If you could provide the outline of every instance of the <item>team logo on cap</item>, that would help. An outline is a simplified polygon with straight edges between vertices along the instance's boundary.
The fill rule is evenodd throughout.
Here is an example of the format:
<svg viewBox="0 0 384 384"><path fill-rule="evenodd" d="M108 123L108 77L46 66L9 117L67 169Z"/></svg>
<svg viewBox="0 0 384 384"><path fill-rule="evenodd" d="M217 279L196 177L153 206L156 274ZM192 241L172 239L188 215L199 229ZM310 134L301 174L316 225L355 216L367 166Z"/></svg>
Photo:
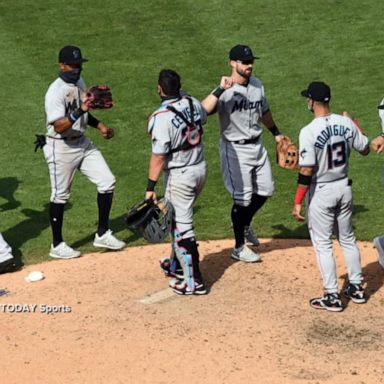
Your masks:
<svg viewBox="0 0 384 384"><path fill-rule="evenodd" d="M244 50L244 54L246 55L250 55L251 53L250 54L250 49L247 47L245 47Z"/></svg>
<svg viewBox="0 0 384 384"><path fill-rule="evenodd" d="M80 57L80 51L78 50L73 50L73 55L74 59L79 59Z"/></svg>

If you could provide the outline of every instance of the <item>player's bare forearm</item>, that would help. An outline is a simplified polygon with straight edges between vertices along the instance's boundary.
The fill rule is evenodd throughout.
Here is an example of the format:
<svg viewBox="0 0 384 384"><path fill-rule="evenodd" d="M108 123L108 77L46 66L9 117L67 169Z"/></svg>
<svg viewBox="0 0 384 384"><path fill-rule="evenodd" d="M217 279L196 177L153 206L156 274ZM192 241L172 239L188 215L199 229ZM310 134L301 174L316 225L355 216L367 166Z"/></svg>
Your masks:
<svg viewBox="0 0 384 384"><path fill-rule="evenodd" d="M68 118L69 117L63 117L63 118L56 120L53 124L55 132L59 133L60 134L71 128L73 124Z"/></svg>
<svg viewBox="0 0 384 384"><path fill-rule="evenodd" d="M233 85L233 81L232 77L222 76L219 87L218 87L201 102L202 106L206 110L207 114L212 114L216 112L216 109L218 101L222 93Z"/></svg>
<svg viewBox="0 0 384 384"><path fill-rule="evenodd" d="M274 119L273 119L271 111L267 111L266 113L262 115L261 120L263 124L266 128L271 129L275 124Z"/></svg>
<svg viewBox="0 0 384 384"><path fill-rule="evenodd" d="M212 94L209 94L201 103L203 107L208 115L213 114L216 112L217 102L218 104L218 98Z"/></svg>
<svg viewBox="0 0 384 384"><path fill-rule="evenodd" d="M55 132L59 133L60 134L67 130L71 128L77 119L82 115L87 112L89 108L84 104L82 104L81 107L74 111L70 114L69 115L59 119L54 122L53 124Z"/></svg>
<svg viewBox="0 0 384 384"><path fill-rule="evenodd" d="M160 155L154 154L152 153L149 164L149 170L148 177L150 180L157 181L159 178L164 167L166 156L164 155Z"/></svg>
<svg viewBox="0 0 384 384"><path fill-rule="evenodd" d="M278 143L282 140L283 140L285 136L279 132L279 131L276 125L272 116L272 113L268 110L261 118L261 120L263 124L274 136L276 142Z"/></svg>

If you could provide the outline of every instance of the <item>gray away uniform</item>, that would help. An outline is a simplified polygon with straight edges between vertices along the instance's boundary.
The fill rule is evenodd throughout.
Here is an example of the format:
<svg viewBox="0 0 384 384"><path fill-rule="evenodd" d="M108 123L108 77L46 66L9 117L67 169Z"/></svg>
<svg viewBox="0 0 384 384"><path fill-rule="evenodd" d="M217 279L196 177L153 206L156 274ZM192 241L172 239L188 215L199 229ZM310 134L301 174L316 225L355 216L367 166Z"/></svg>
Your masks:
<svg viewBox="0 0 384 384"><path fill-rule="evenodd" d="M300 131L300 150L299 165L303 167L315 167L307 199L307 208L308 226L311 238L316 254L318 263L323 279L324 287L327 293L337 293L338 289L336 269L332 246L332 236L334 229L342 248L348 271L350 284L361 284L362 278L360 256L352 226L352 189L348 177L349 154L352 148L359 152L363 152L368 147L368 138L362 134L350 118L333 113L324 117L317 117Z"/></svg>
<svg viewBox="0 0 384 384"><path fill-rule="evenodd" d="M253 194L269 197L274 193L274 183L270 163L267 152L262 142L261 136L263 131L260 120L262 115L269 111L269 106L264 94L264 87L258 78L251 77L247 86L236 84L227 90L220 96L217 106L221 131L220 150L222 171L225 185L236 204L246 206L250 205Z"/></svg>
<svg viewBox="0 0 384 384"><path fill-rule="evenodd" d="M188 98L164 100L160 107L150 116L148 124L148 131L152 139L152 153L158 155L167 155L164 169L165 179L165 197L173 205L175 212L175 227L173 231L173 249L183 269L184 279L192 291L196 288L194 279L201 279L197 249L193 227L193 205L202 190L206 180L207 169L200 135L202 131L201 125L206 123L207 118L205 110L196 99L190 98L193 102L195 125L200 129L188 134L186 123L172 111L168 110L166 106L171 106L184 115L187 121L191 121L191 111ZM178 151L188 140L192 145Z"/></svg>
<svg viewBox="0 0 384 384"><path fill-rule="evenodd" d="M45 108L47 119L47 145L43 147L45 158L48 164L51 184L51 202L63 204L69 199L71 186L77 168L92 182L96 185L99 193L109 193L114 191L115 185L115 178L101 153L93 143L84 136L88 120L88 114L86 113L75 122L72 127L61 134L55 132L53 124L56 120L64 117L81 106L81 99L85 92L85 86L84 82L81 78L76 85L64 82L61 78L57 78L50 86L45 97Z"/></svg>

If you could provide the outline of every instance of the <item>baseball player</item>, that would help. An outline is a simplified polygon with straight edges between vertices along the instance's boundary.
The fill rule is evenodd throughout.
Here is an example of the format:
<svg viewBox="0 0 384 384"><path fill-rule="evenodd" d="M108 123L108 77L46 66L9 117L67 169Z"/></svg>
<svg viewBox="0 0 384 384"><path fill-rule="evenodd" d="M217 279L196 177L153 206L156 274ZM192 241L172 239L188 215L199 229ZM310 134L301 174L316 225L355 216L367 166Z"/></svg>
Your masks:
<svg viewBox="0 0 384 384"><path fill-rule="evenodd" d="M336 234L343 252L348 271L349 283L344 291L344 296L356 303L365 303L366 299L362 285L362 274L360 256L352 226L352 193L351 182L348 178L349 156L352 148L364 156L369 153L368 139L357 125L345 111L343 115L334 114L330 110L329 104L331 97L331 91L328 85L322 82L313 82L300 94L307 98L308 109L314 113L315 119L300 131L299 144L299 162L300 168L297 189L292 213L295 219L303 222L304 218L301 214L302 201L307 193L307 217L310 236L315 250L320 271L322 275L325 292L324 296L310 300L310 305L314 308L337 312L344 310L338 291L336 268L332 247L332 233Z"/></svg>
<svg viewBox="0 0 384 384"><path fill-rule="evenodd" d="M74 46L64 46L59 53L59 63L60 71L59 76L49 87L45 97L45 107L47 126L46 144L43 149L45 158L48 164L51 186L51 194L49 212L53 236L53 240L49 255L54 258L70 259L80 256L80 252L72 248L64 242L62 234L64 207L70 196L71 185L77 169L97 186L98 222L98 228L93 242L93 246L117 250L122 249L126 244L115 238L109 228L109 217L115 185L115 179L101 153L91 141L84 136L87 125L97 128L105 139L111 139L114 134L113 130L107 127L89 112L89 99L87 101L85 83L80 76L83 63L88 60L83 58L80 49Z"/></svg>
<svg viewBox="0 0 384 384"><path fill-rule="evenodd" d="M0 274L11 272L17 269L17 264L16 266L15 260L12 254L12 250L8 243L5 241L1 233L0 234Z"/></svg>
<svg viewBox="0 0 384 384"><path fill-rule="evenodd" d="M263 144L261 136L263 131L262 123L274 136L277 143L284 137L279 131L274 121L264 93L264 88L260 80L252 76L254 60L258 58L253 55L251 48L245 45L236 45L229 52L229 63L232 69L231 77L222 77L219 87L204 99L201 103L209 115L218 111L221 133L220 145L221 165L225 185L232 197L233 201L231 216L235 238L235 247L231 254L232 258L246 262L256 262L261 260L260 255L249 248L245 245L245 239L257 246L259 242L251 227L251 222L255 214L264 204L274 191L274 183L271 170L271 166L266 149Z"/></svg>
<svg viewBox="0 0 384 384"><path fill-rule="evenodd" d="M384 149L384 98L378 107L379 111L379 115L381 123L382 133L371 141L371 148L379 155ZM379 254L379 261L380 265L384 268L384 235L380 235L382 236L375 237L373 241L374 246L377 250Z"/></svg>
<svg viewBox="0 0 384 384"><path fill-rule="evenodd" d="M145 198L156 200L155 186L162 172L165 174L165 197L172 205L175 211L174 226L172 230L172 256L170 262L177 270L177 260L182 269L182 278L175 278L170 281L169 286L174 292L184 295L202 295L207 293L199 266L199 255L193 225L193 206L205 183L207 170L201 138L202 134L202 126L207 120L205 111L196 99L188 95L182 96L180 76L173 70L165 69L160 72L157 89L162 101L160 107L150 116L148 124L148 132L151 136L152 142L152 154L150 159L148 184Z"/></svg>

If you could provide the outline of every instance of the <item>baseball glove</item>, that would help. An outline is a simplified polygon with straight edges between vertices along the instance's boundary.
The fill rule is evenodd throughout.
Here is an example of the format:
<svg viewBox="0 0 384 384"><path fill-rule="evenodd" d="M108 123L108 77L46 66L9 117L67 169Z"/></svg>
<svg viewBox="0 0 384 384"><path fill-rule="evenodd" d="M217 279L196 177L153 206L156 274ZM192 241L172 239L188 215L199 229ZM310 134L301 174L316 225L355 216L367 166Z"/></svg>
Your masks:
<svg viewBox="0 0 384 384"><path fill-rule="evenodd" d="M174 216L174 210L172 205L168 201L162 198L155 203L153 200L145 200L141 201L130 208L125 218L125 221L129 229L140 234L142 236L150 243L158 243L165 239L171 230L172 221Z"/></svg>
<svg viewBox="0 0 384 384"><path fill-rule="evenodd" d="M105 85L94 85L87 91L86 96L86 102L91 109L108 109L113 107L113 103L112 94L109 86Z"/></svg>
<svg viewBox="0 0 384 384"><path fill-rule="evenodd" d="M298 150L297 146L293 143L289 137L283 136L285 137L276 144L276 153L277 163L280 167L285 169L294 170L298 169Z"/></svg>

